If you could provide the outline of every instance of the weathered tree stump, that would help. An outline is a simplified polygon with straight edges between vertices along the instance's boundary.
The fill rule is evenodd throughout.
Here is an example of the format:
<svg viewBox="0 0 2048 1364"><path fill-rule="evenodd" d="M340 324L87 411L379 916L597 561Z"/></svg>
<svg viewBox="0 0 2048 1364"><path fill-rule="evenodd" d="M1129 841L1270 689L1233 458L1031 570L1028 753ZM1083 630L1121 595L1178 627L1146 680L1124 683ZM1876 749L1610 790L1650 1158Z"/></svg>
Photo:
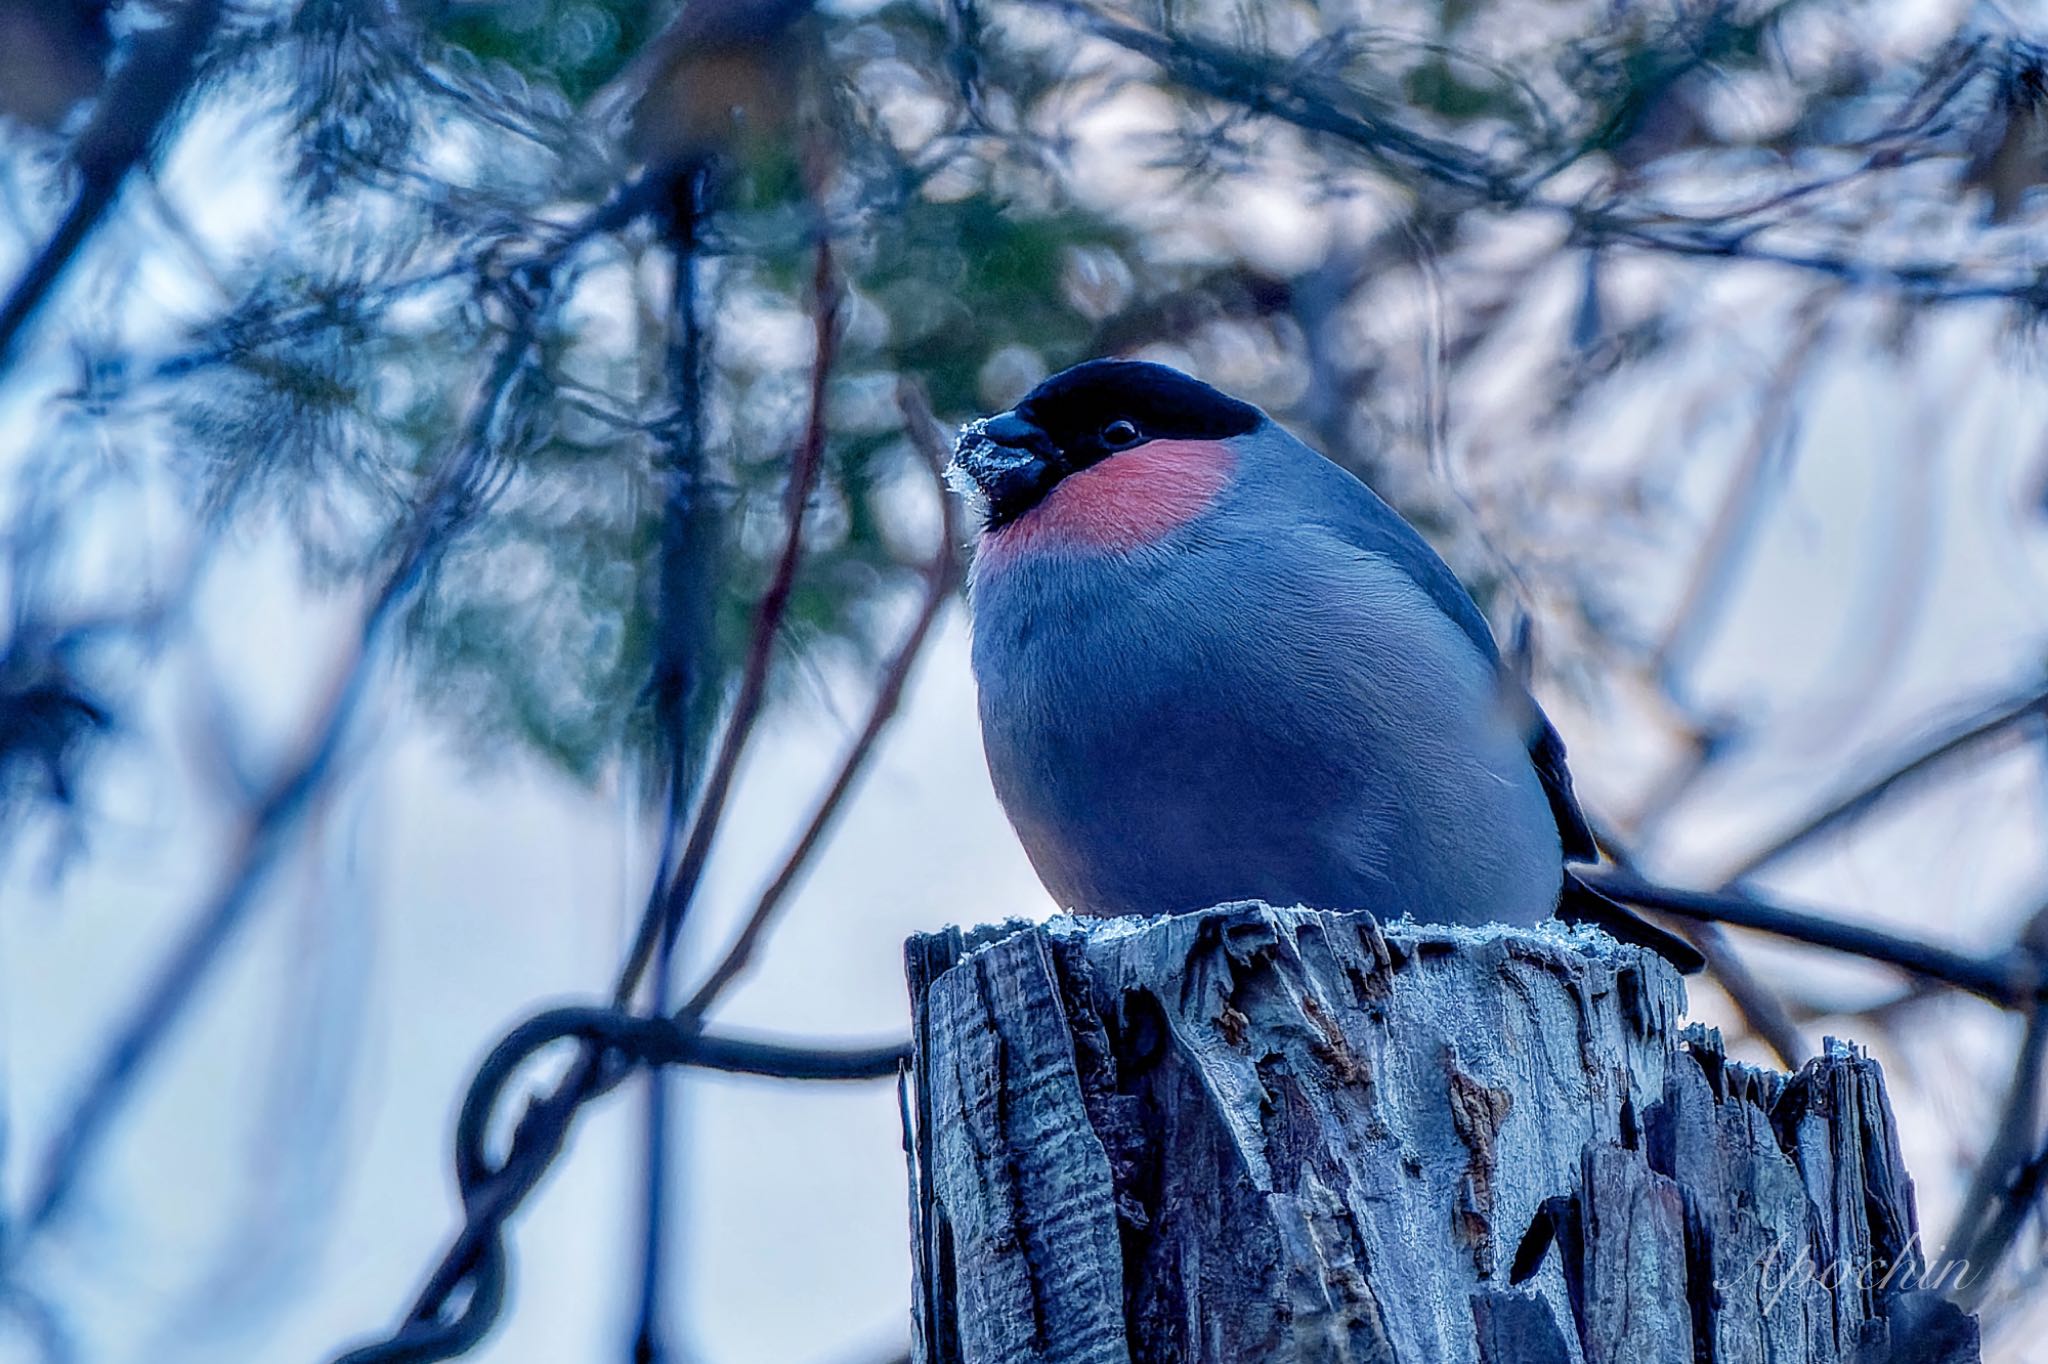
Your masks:
<svg viewBox="0 0 2048 1364"><path fill-rule="evenodd" d="M1317 1361L1398 1364L1966 1364L1979 1358L1975 1324L1933 1290L1878 1065L1838 1043L1792 1077L1726 1061L1715 1032L1682 1025L1683 983L1663 961L1589 932L1382 926L1370 916L1239 905L1168 919L1018 925L917 937L906 946L915 1020L913 1183L917 1357L924 1364L1122 1364Z"/></svg>

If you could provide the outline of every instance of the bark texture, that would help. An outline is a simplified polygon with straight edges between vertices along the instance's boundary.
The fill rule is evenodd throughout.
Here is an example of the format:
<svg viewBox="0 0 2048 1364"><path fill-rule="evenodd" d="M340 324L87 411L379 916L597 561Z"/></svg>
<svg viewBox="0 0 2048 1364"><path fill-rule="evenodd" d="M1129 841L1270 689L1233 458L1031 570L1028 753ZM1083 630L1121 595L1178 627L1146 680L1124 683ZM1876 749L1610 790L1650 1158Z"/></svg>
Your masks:
<svg viewBox="0 0 2048 1364"><path fill-rule="evenodd" d="M1683 983L1662 960L1589 932L1382 926L1371 917L1244 904L1173 918L1013 925L912 938L906 953L916 1019L911 1143L917 1359L927 1364L1247 1364L1252 1361L1432 1364L1975 1364L1975 1323L1932 1291L1878 1066L1838 1043L1792 1077L1727 1062L1714 1032L1682 1025Z"/></svg>

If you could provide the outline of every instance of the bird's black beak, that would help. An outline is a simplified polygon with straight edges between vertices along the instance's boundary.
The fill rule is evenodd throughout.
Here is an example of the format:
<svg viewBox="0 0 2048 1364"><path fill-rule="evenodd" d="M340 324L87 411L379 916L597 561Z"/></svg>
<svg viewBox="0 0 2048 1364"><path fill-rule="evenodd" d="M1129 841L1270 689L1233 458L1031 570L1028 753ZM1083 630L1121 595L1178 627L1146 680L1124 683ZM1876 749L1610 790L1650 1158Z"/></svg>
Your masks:
<svg viewBox="0 0 2048 1364"><path fill-rule="evenodd" d="M988 529L999 527L1034 506L1059 479L1063 471L1056 446L1044 430L1012 411L968 423L962 430L947 471L956 489L983 504Z"/></svg>

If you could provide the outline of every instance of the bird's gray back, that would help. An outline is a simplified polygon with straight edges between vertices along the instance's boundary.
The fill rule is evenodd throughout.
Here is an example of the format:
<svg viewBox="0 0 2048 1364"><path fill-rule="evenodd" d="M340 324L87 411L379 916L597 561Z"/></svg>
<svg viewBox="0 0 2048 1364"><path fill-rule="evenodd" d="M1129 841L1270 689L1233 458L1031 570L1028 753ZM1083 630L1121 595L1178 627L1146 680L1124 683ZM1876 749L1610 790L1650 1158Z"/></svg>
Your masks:
<svg viewBox="0 0 2048 1364"><path fill-rule="evenodd" d="M1502 667L1497 645L1485 617L1457 577L1418 532L1363 483L1268 421L1258 438L1270 458L1300 467L1302 484L1313 490L1306 512L1346 542L1391 562L1416 583L1497 670ZM1573 790L1561 738L1536 700L1522 691L1519 680L1503 677L1501 687L1521 713L1525 743L1544 789L1567 858L1593 861L1598 855L1594 837Z"/></svg>

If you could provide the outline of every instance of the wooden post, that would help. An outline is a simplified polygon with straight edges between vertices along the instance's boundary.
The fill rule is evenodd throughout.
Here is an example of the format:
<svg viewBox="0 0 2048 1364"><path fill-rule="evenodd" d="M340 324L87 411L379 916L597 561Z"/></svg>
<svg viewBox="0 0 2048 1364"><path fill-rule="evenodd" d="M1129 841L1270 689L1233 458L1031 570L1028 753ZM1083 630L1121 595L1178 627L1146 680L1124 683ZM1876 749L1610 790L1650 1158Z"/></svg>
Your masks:
<svg viewBox="0 0 2048 1364"><path fill-rule="evenodd" d="M1944 1300L1922 1245L1878 1065L1839 1043L1791 1077L1726 1061L1714 1031L1682 1025L1683 983L1663 961L1590 932L1382 926L1371 917L1243 904L1172 918L1019 925L916 937L906 947L916 1026L912 1158L916 1357L923 1364L1701 1364L1976 1364L1976 1323Z"/></svg>

